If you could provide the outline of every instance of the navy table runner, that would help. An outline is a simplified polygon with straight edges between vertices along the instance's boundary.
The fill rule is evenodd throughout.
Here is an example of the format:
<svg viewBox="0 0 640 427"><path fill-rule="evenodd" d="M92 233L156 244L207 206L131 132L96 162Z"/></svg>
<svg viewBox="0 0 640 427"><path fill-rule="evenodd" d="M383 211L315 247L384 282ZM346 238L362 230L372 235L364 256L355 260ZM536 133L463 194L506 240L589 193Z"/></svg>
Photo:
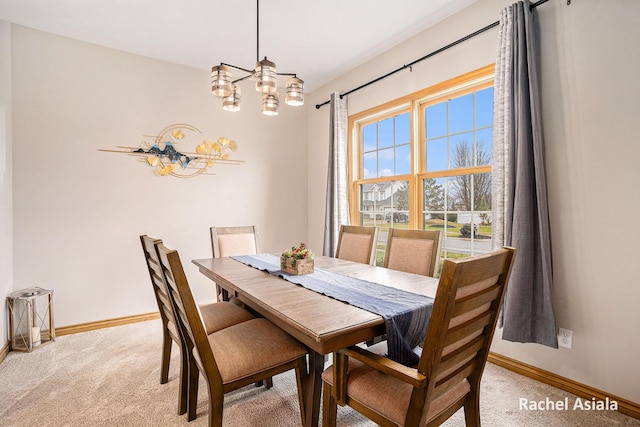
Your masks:
<svg viewBox="0 0 640 427"><path fill-rule="evenodd" d="M282 270L279 257L272 254L258 254L256 255L233 256L232 258L247 265L269 273L306 288L382 316L385 320L389 358L408 366L415 366L419 361L419 356L412 350L417 346L423 343L433 304L433 298L426 296L371 282L316 268L314 273L302 275L292 275Z"/></svg>

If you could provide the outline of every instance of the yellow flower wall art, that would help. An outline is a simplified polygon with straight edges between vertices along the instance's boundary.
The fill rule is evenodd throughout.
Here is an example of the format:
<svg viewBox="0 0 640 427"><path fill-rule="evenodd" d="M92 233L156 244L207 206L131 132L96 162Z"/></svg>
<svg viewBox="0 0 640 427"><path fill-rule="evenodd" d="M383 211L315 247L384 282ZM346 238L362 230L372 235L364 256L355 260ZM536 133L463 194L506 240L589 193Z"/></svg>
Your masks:
<svg viewBox="0 0 640 427"><path fill-rule="evenodd" d="M136 157L142 162L153 168L157 176L172 176L182 178L191 178L202 174L213 175L210 171L217 163L230 164L237 164L243 161L229 159L230 152L235 152L237 148L236 142L222 136L215 141L205 139L195 145L195 151L191 152L178 150L177 146L181 143L185 143L188 138L200 140L201 131L191 125L185 124L173 124L163 129L158 135L149 137L152 140L144 140L138 147L124 146L118 146L116 150L99 149L99 151L125 154Z"/></svg>

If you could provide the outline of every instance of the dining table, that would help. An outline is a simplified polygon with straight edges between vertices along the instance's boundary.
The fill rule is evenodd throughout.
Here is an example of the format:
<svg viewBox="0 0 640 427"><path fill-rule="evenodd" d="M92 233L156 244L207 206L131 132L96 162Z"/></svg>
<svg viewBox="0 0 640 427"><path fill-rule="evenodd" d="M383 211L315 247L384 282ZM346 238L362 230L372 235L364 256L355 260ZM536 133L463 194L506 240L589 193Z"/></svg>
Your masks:
<svg viewBox="0 0 640 427"><path fill-rule="evenodd" d="M201 273L259 315L264 317L308 347L309 351L309 372L303 389L304 395L303 419L305 427L317 427L319 418L322 378L326 355L347 347L364 342L385 334L385 321L382 316L285 280L281 275L275 275L251 266L230 257L192 259ZM439 279L335 258L315 255L313 268L433 298L436 293Z"/></svg>

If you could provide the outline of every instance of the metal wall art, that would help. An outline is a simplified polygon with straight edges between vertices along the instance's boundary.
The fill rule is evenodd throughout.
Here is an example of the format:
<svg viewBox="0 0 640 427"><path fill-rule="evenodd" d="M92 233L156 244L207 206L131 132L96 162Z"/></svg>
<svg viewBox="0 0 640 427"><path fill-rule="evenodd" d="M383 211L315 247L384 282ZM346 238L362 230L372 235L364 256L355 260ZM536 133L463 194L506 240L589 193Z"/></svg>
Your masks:
<svg viewBox="0 0 640 427"><path fill-rule="evenodd" d="M125 154L136 157L142 162L154 168L157 175L162 176L172 176L180 178L191 178L202 174L213 175L209 170L217 163L228 164L237 164L243 161L229 159L229 152L233 152L238 148L235 141L222 137L216 141L204 140L195 144L195 151L191 152L178 150L177 145L185 142L189 135L195 134L195 137L199 139L200 130L188 124L174 124L164 128L157 136L146 136L153 141L143 141L138 147L124 146L118 146L116 150L100 149L99 151Z"/></svg>

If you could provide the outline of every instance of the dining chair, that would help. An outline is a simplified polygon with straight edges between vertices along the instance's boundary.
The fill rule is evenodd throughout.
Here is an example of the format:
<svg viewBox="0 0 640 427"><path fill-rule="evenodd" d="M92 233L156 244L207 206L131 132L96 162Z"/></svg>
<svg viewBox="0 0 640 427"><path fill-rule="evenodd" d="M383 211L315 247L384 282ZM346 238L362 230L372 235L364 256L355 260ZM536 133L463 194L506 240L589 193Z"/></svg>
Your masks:
<svg viewBox="0 0 640 427"><path fill-rule="evenodd" d="M378 228L374 226L362 226L340 225L339 238L335 256L337 258L366 264L375 265L376 259L375 255L377 242Z"/></svg>
<svg viewBox="0 0 640 427"><path fill-rule="evenodd" d="M440 256L441 232L437 230L415 230L395 228L389 228L384 262L383 267L406 272L428 276L436 278Z"/></svg>
<svg viewBox="0 0 640 427"><path fill-rule="evenodd" d="M308 351L305 346L264 318L257 318L249 320L208 335L203 326L177 251L169 249L161 243L155 244L167 286L173 301L181 331L193 356L189 360L189 388L188 421L196 418L197 397L199 374L203 376L207 386L209 413L209 426L222 427L224 394L255 382L261 381L283 372L294 369L296 374L300 411L303 423L305 418L304 414L303 389L307 377L306 358Z"/></svg>
<svg viewBox="0 0 640 427"><path fill-rule="evenodd" d="M156 244L162 243L162 239L157 239L141 234L140 239L159 311L162 323L163 337L161 363L160 384L166 384L168 380L172 342L176 343L180 350L179 400L178 411L180 415L185 413L187 409L188 351L186 347L186 343L182 338L174 310L155 247ZM238 305L227 302L220 302L200 306L199 308L206 333L209 334L225 328L254 318L252 314Z"/></svg>
<svg viewBox="0 0 640 427"><path fill-rule="evenodd" d="M212 254L214 258L227 257L241 255L252 255L258 253L257 233L255 226L233 226L229 227L210 227ZM220 300L229 300L228 290L223 289L216 282L216 290Z"/></svg>
<svg viewBox="0 0 640 427"><path fill-rule="evenodd" d="M438 426L464 406L466 426L480 426L479 394L481 380L515 254L515 249L506 247L492 253L459 260L445 259L418 367L408 367L362 348L354 346L334 353L334 364L323 372L324 399L323 404L323 427L336 426L336 404L348 405L381 426Z"/></svg>
<svg viewBox="0 0 640 427"><path fill-rule="evenodd" d="M252 225L250 226L238 226L210 227L212 254L214 258L227 257L239 255L253 255L258 253L258 242L256 226ZM222 301L231 301L242 306L244 305L234 297L229 295L229 291L223 288L215 282L217 298ZM273 386L272 378L269 378L263 383L267 389Z"/></svg>

